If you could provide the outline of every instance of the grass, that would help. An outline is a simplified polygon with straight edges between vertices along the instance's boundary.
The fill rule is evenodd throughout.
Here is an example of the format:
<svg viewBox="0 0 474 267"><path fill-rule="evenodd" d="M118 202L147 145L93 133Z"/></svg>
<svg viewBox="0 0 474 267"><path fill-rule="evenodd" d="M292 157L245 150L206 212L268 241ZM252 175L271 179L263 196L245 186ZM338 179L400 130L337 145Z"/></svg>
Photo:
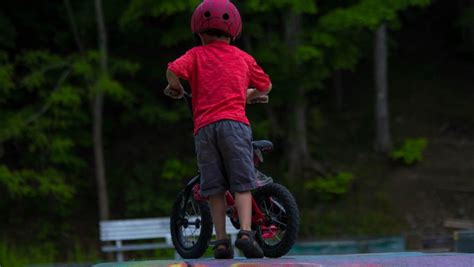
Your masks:
<svg viewBox="0 0 474 267"><path fill-rule="evenodd" d="M5 240L0 240L0 266L7 267L22 267L31 264L50 264L56 262L61 258L61 261L79 263L91 263L100 261L100 252L94 247L85 247L76 242L72 248L72 249L65 251L59 251L57 247L52 243L28 244L14 244Z"/></svg>
<svg viewBox="0 0 474 267"><path fill-rule="evenodd" d="M22 267L25 265L35 263L39 264L44 263L49 263L54 262L54 259L57 253L53 245L49 244L35 245L29 245L24 247L16 246L10 244L4 241L0 241L0 265L7 267Z"/></svg>

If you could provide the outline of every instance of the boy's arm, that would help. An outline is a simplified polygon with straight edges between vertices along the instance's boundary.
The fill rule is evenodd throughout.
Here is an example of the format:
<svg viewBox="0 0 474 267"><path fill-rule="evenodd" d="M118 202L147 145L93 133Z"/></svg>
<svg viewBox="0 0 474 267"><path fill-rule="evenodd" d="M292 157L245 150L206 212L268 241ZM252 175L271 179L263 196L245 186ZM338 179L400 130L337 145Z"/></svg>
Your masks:
<svg viewBox="0 0 474 267"><path fill-rule="evenodd" d="M249 64L249 73L250 75L249 84L251 88L247 90L247 104L258 103L268 103L268 98L267 94L269 93L272 88L272 84L270 79L268 75L264 71L257 63L253 57L249 56L250 61Z"/></svg>
<svg viewBox="0 0 474 267"><path fill-rule="evenodd" d="M169 84L165 89L165 94L173 98L177 99L182 98L184 94L184 90L178 76L174 73L171 70L167 69L166 76Z"/></svg>
<svg viewBox="0 0 474 267"><path fill-rule="evenodd" d="M192 73L194 64L195 56L195 49L189 50L183 55L174 61L169 63L168 64L166 75L169 84L165 90L165 94L173 98L177 99L183 97L184 93L183 87L180 81L180 78L186 80L190 80Z"/></svg>
<svg viewBox="0 0 474 267"><path fill-rule="evenodd" d="M258 90L254 88L251 88L247 90L247 102L248 104L259 103L266 103L268 102L268 98L267 94L271 91L272 87L272 85L270 82L269 88L265 90L261 91Z"/></svg>

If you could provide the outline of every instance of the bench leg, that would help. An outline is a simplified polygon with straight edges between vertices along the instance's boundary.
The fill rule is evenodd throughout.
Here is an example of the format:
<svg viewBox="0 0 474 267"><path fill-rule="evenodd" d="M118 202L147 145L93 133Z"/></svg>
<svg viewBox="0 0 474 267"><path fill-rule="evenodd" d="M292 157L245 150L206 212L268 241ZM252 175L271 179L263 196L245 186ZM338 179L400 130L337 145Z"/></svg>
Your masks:
<svg viewBox="0 0 474 267"><path fill-rule="evenodd" d="M123 252L117 252L117 262L123 262L124 261L124 257Z"/></svg>
<svg viewBox="0 0 474 267"><path fill-rule="evenodd" d="M238 235L234 234L229 235L231 236L231 243L232 245L235 244L236 238L237 240L237 236ZM239 249L237 249L234 245L234 257L238 257L240 256L239 252Z"/></svg>
<svg viewBox="0 0 474 267"><path fill-rule="evenodd" d="M123 262L124 260L124 256L122 251L118 251L116 255L117 262ZM122 242L120 241L116 241L116 246L117 248L121 248L122 246Z"/></svg>

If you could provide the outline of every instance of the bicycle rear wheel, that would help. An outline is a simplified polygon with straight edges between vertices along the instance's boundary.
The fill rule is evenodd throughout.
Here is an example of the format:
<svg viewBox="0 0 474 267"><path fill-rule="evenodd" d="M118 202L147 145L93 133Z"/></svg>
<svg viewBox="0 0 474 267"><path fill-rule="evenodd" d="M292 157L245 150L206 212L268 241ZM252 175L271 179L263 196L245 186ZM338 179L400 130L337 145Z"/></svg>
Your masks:
<svg viewBox="0 0 474 267"><path fill-rule="evenodd" d="M259 188L254 193L254 197L261 211L265 217L265 223L255 227L257 231L257 237L266 257L275 258L285 255L292 247L296 240L299 227L299 213L297 205L293 195L283 186L276 183L272 183Z"/></svg>
<svg viewBox="0 0 474 267"><path fill-rule="evenodd" d="M209 242L212 236L212 232L213 224L209 208L207 202L201 201L196 201L191 193L190 193L186 202L186 198L185 191L181 191L178 195L173 206L170 221L171 234L173 245L180 256L187 259L200 257L204 254L208 247ZM184 214L182 214L183 206L185 210Z"/></svg>

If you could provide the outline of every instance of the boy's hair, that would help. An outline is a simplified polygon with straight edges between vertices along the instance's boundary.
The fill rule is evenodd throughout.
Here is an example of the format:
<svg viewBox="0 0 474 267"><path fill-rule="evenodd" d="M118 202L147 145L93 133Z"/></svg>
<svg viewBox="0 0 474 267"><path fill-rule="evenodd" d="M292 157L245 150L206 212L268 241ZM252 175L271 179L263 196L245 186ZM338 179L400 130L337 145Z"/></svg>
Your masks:
<svg viewBox="0 0 474 267"><path fill-rule="evenodd" d="M201 33L211 36L219 38L232 38L232 36L228 33L224 31L217 29L209 29L204 31Z"/></svg>

